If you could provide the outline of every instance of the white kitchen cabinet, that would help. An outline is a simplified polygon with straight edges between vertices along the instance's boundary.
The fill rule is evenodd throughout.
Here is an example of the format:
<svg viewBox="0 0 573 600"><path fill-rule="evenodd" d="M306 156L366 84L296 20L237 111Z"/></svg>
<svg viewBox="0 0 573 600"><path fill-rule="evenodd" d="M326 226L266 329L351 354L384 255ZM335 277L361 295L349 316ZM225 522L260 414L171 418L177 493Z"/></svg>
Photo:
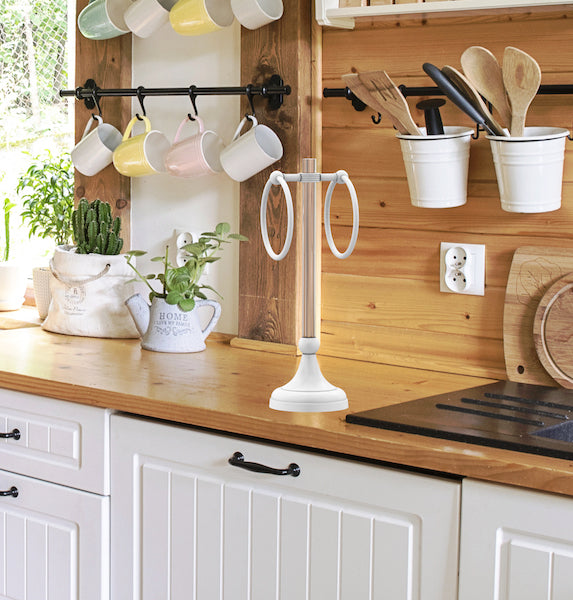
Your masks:
<svg viewBox="0 0 573 600"><path fill-rule="evenodd" d="M102 409L0 389L0 432L13 435L0 441L0 491L7 494L0 496L0 598L12 600L110 600L109 556L110 540L109 457L109 411Z"/></svg>
<svg viewBox="0 0 573 600"><path fill-rule="evenodd" d="M114 414L112 422L112 600L331 600L387 599L392 600L454 600L457 596L459 500L460 483L452 481L211 433ZM246 460L281 468L295 462L301 468L299 477L250 472L230 465L227 460L238 450Z"/></svg>
<svg viewBox="0 0 573 600"><path fill-rule="evenodd" d="M462 505L460 563L460 589L459 600L571 600L573 596L573 500L567 497L468 480L464 480L462 487Z"/></svg>
<svg viewBox="0 0 573 600"><path fill-rule="evenodd" d="M109 598L109 498L7 472L0 470L0 491L14 491L15 496L11 495L0 497L0 597L12 600L100 600Z"/></svg>

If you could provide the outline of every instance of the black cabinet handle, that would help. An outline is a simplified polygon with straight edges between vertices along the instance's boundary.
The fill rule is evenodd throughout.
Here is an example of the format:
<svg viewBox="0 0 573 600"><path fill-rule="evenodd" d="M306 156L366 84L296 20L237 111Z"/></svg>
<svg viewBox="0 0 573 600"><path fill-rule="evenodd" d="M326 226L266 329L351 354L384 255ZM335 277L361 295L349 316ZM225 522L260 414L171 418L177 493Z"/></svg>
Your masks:
<svg viewBox="0 0 573 600"><path fill-rule="evenodd" d="M19 429L15 428L13 431L5 433L0 433L0 438L4 439L8 438L12 438L16 440L19 440L21 436Z"/></svg>
<svg viewBox="0 0 573 600"><path fill-rule="evenodd" d="M230 465L242 468L254 472L271 474L283 476L289 475L297 478L300 475L301 471L300 467L296 464L292 463L285 469L277 469L258 463L245 461L242 452L235 452L232 457L228 461Z"/></svg>
<svg viewBox="0 0 573 600"><path fill-rule="evenodd" d="M19 493L18 489L14 486L12 486L9 490L1 491L0 492L0 496L8 496L17 497Z"/></svg>

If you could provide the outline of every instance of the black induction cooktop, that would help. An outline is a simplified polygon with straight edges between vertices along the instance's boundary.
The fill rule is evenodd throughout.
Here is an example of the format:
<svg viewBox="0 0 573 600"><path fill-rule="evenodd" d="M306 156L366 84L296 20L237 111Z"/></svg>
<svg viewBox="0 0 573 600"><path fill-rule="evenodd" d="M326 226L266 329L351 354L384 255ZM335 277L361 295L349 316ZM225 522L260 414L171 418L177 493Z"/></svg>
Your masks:
<svg viewBox="0 0 573 600"><path fill-rule="evenodd" d="M488 446L573 460L573 390L510 382L494 383L346 415L347 422L374 427Z"/></svg>

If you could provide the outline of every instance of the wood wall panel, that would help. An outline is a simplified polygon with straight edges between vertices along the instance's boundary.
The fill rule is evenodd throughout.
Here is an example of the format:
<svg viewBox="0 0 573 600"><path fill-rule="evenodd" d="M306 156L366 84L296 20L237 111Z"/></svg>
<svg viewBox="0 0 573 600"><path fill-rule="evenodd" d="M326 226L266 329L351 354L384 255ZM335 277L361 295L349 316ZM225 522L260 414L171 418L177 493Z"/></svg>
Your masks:
<svg viewBox="0 0 573 600"><path fill-rule="evenodd" d="M299 262L300 244L295 233L291 250L286 258L279 263L272 261L265 251L260 235L259 212L262 190L272 170L293 173L301 171L301 159L311 155L312 143L312 100L311 7L310 0L289 0L285 5L283 17L278 21L253 31L242 28L241 39L241 81L261 86L270 75L278 73L292 89L291 95L284 98L284 105L279 110L271 111L261 102L256 102L257 118L277 132L284 146L284 155L280 161L241 184L241 197L240 232L250 238L250 243L241 245L240 253L239 300L239 338L287 344L296 344L300 327L300 273ZM286 212L282 192L276 187L271 190L267 219L269 235L276 252L283 246L286 232ZM293 187L293 200L295 207L295 219L299 219L300 209L299 191ZM242 104L242 113L249 109L245 99Z"/></svg>
<svg viewBox="0 0 573 600"><path fill-rule="evenodd" d="M386 119L379 125L372 124L370 108L358 113L345 98L323 99L322 130L323 170L347 169L357 189L360 204L361 226L355 253L343 262L333 257L323 242L322 274L322 353L355 359L505 379L502 326L505 287L514 250L525 245L573 247L573 144L567 143L562 208L555 212L525 215L502 211L490 147L483 135L472 141L467 204L463 207L437 210L416 208L411 205L399 143ZM384 19L360 21L355 31L327 29L323 32L323 87L342 87L341 73L385 69L397 84L434 86L421 70L423 62L459 67L460 54L470 45L485 45L501 59L505 45L520 47L537 58L543 73L543 83L573 83L573 54L564 50L573 44L573 10L550 13L428 19ZM441 241L486 244L486 287L484 297L440 293L439 288L439 246ZM531 107L527 125L572 127L571 96L537 96ZM343 248L350 235L351 207L345 191L336 193L332 208L333 230L338 246ZM444 124L473 126L469 119L449 103L442 111ZM423 115L414 105L422 98L408 98L414 118L419 125L424 125Z"/></svg>
<svg viewBox="0 0 573 600"><path fill-rule="evenodd" d="M89 40L80 33L76 25L76 87L81 86L89 79L93 79L100 88L131 88L132 35L128 34L107 40ZM111 164L95 176L89 177L75 171L75 202L84 196L91 201L97 198L110 203L114 215L122 216L122 236L124 240L124 249L128 249L130 242L130 179L120 175ZM122 132L131 117L131 102L129 98L113 98L107 97L100 100L104 120L112 124ZM91 110L86 108L84 102L76 101L75 110L75 132L76 142L81 139L86 123L94 111L97 115L97 109ZM88 0L77 0L76 11L77 15L88 4Z"/></svg>

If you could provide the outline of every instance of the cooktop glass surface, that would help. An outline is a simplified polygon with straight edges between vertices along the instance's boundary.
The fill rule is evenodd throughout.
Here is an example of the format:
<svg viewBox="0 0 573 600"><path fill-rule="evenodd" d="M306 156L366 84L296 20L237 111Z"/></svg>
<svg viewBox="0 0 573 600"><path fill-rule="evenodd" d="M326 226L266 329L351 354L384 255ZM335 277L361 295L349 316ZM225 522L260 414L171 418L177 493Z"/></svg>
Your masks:
<svg viewBox="0 0 573 600"><path fill-rule="evenodd" d="M346 415L346 420L351 423L513 450L573 460L573 390L509 382L494 383Z"/></svg>

